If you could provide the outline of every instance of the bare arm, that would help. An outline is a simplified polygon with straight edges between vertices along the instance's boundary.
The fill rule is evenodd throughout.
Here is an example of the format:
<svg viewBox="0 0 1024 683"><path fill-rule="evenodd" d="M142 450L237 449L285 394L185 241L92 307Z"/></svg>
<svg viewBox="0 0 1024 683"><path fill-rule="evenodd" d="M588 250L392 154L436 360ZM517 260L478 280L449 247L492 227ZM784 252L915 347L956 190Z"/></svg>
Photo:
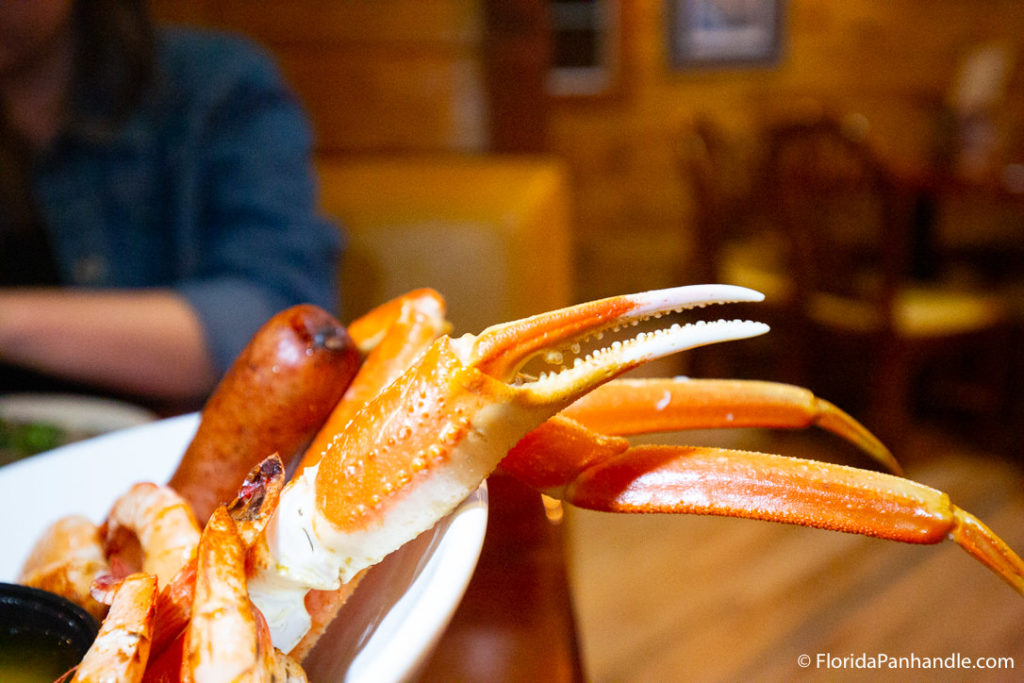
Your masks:
<svg viewBox="0 0 1024 683"><path fill-rule="evenodd" d="M194 398L211 390L216 378L206 347L201 325L189 305L171 290L104 290L86 291L43 289L0 290L0 360L76 381L160 399Z"/></svg>

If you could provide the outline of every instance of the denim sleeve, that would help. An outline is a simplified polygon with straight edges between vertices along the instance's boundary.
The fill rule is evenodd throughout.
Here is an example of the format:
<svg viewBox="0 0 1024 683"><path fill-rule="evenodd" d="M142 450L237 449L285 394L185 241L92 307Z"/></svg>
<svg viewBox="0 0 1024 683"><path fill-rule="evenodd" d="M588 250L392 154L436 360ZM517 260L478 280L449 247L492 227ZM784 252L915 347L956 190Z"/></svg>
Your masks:
<svg viewBox="0 0 1024 683"><path fill-rule="evenodd" d="M202 120L196 123L198 134L198 228L190 252L190 276L176 287L194 308L205 330L209 348L220 372L226 370L256 330L275 313L297 303L313 303L337 313L337 263L343 240L337 227L317 216L316 181L311 160L312 135L302 109L288 90L271 62L256 51L220 64L210 88L216 92Z"/></svg>

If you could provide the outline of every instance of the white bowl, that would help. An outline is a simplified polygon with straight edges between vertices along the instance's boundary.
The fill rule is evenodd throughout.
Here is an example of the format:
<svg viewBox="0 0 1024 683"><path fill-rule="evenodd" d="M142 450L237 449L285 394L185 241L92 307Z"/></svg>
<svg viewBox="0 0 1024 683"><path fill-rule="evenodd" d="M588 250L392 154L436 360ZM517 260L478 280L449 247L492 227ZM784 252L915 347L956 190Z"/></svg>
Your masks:
<svg viewBox="0 0 1024 683"><path fill-rule="evenodd" d="M488 522L486 487L481 487L448 517L371 569L305 664L311 681L398 681L412 677L425 662L458 605L475 568ZM198 424L198 415L192 414L129 428L70 445L0 468L0 558L0 581L14 582L25 557L43 529L61 516L79 512L100 523L115 499L137 481L167 482Z"/></svg>

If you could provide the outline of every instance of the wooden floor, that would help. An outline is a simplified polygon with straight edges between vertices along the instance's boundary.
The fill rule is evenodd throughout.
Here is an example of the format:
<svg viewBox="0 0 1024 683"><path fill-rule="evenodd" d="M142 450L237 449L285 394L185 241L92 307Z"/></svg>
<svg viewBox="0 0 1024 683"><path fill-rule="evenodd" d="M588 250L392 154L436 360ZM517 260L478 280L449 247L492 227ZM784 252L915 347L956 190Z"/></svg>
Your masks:
<svg viewBox="0 0 1024 683"><path fill-rule="evenodd" d="M937 546L911 546L857 536L754 521L688 516L624 516L569 510L565 519L570 577L586 679L598 683L615 681L858 680L1024 680L1024 598L949 541ZM1024 550L1024 476L1019 467L929 430L914 435L903 458L909 477L948 492L955 503L977 515L1019 552ZM853 458L833 439L810 433L697 433L687 438L687 443L707 443L830 460ZM907 659L1012 657L1016 669L991 671L970 670L825 668L819 657L854 659L861 655ZM800 667L802 655L810 657L810 666Z"/></svg>

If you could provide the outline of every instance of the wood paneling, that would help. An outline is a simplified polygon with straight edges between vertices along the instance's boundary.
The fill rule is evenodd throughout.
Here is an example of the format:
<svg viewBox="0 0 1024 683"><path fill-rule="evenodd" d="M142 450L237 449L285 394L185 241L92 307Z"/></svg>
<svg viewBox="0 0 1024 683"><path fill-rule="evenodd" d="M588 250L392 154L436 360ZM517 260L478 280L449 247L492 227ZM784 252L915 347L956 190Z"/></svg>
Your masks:
<svg viewBox="0 0 1024 683"><path fill-rule="evenodd" d="M550 62L549 19L545 0L485 0L483 4L487 39L484 44L488 107L491 125L491 150L497 152L530 153L544 152L547 148L547 126L548 106L546 94L547 69Z"/></svg>
<svg viewBox="0 0 1024 683"><path fill-rule="evenodd" d="M835 109L864 113L879 144L890 154L915 160L931 152L939 109L965 51L985 41L1002 39L1015 49L1024 30L1024 4L1011 0L969 3L959 1L787 0L783 55L778 65L763 68L671 70L666 52L666 1L660 0L619 1L620 56L615 97L546 100L536 80L547 47L539 37L541 0L379 0L279 0L259 3L248 0L155 0L158 17L226 28L246 32L271 48L312 116L321 149L332 152L546 150L563 157L571 167L579 252L585 267L578 275L577 299L677 282L689 253L688 198L680 182L674 150L679 130L695 114L709 114L719 121L745 153L754 154L753 137L763 119L803 98L819 99ZM1010 87L1007 129L1014 135L1024 104L1019 69Z"/></svg>
<svg viewBox="0 0 1024 683"><path fill-rule="evenodd" d="M565 157L573 168L579 248L588 255L579 274L579 299L648 286L677 284L690 253L689 200L678 171L675 150L680 129L696 114L708 114L723 126L743 154L755 155L755 133L765 119L803 99L814 99L840 111L864 114L879 145L888 153L915 161L930 153L935 137L939 110L961 58L972 47L989 40L1002 40L1017 50L1024 30L1024 4L1010 0L996 0L981 4L953 0L876 2L872 0L787 0L782 59L769 67L671 70L666 50L666 2L659 0L620 2L621 28L620 96L614 98L552 102L549 124L550 150ZM1018 65L1007 106L1012 134L1018 127L1024 102ZM643 234L646 242L662 245L659 250L644 249L645 268L636 268L634 250L622 250L621 243L628 234Z"/></svg>
<svg viewBox="0 0 1024 683"><path fill-rule="evenodd" d="M316 132L319 152L429 151L480 151L488 144L488 113L482 60L483 23L478 0L384 0L376 2L317 0L277 0L271 3L246 0L206 0L184 3L173 0L157 0L154 4L155 15L164 22L193 24L240 32L264 44L276 56L288 80L308 110Z"/></svg>

